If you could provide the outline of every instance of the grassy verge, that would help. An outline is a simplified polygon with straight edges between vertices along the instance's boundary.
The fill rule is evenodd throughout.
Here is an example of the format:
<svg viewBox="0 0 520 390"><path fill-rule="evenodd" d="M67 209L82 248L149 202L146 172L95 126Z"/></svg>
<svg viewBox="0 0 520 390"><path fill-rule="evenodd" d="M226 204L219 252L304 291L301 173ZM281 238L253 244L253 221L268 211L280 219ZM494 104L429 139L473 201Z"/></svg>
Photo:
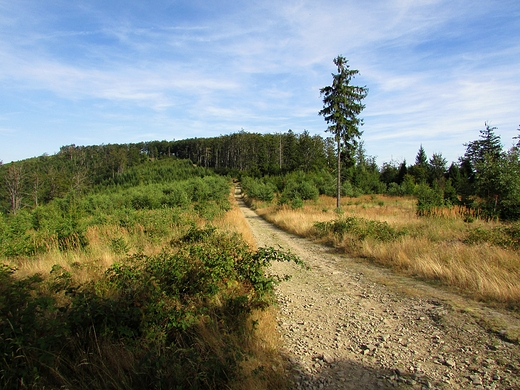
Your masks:
<svg viewBox="0 0 520 390"><path fill-rule="evenodd" d="M459 212L447 212L444 216L430 217L416 217L415 199L372 195L355 198L344 198L341 213L334 211L334 198L321 196L318 201L309 201L301 208L294 209L286 206L275 206L269 203L255 202L256 211L267 220L291 232L329 244L345 252L391 268L401 273L442 283L476 299L505 306L514 310L520 309L520 255L518 251L520 226L475 220L469 224Z"/></svg>

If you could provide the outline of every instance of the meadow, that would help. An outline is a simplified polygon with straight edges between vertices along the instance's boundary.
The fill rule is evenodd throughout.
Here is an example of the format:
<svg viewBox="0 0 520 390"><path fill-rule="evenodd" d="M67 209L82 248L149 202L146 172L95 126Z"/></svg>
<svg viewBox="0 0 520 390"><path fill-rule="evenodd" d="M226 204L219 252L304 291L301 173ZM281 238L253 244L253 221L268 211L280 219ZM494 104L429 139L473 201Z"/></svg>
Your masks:
<svg viewBox="0 0 520 390"><path fill-rule="evenodd" d="M481 220L468 215L467 209L456 206L434 210L427 216L419 216L417 210L417 199L413 197L396 197L384 195L367 195L343 198L341 212L336 211L334 198L322 195L312 200L306 200L298 207L255 199L249 199L250 203L263 218L290 232L333 246L339 251L375 264L390 268L396 272L444 286L466 296L495 305L518 311L520 306L520 224Z"/></svg>

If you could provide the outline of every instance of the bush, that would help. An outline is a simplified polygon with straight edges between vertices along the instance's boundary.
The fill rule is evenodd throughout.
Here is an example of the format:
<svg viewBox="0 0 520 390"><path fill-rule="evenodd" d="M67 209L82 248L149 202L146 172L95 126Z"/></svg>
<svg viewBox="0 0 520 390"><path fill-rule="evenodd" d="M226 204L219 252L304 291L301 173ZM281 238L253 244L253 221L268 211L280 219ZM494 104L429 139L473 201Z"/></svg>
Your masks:
<svg viewBox="0 0 520 390"><path fill-rule="evenodd" d="M248 177L244 177L241 182L242 190L246 193L248 197L259 200L263 201L270 202L274 199L276 188L274 184L265 181L261 179L255 179Z"/></svg>
<svg viewBox="0 0 520 390"><path fill-rule="evenodd" d="M397 183L393 182L391 182L388 186L387 190L387 194L393 196L402 196L403 194L401 187Z"/></svg>
<svg viewBox="0 0 520 390"><path fill-rule="evenodd" d="M327 222L317 222L314 226L319 236L325 236L329 234L340 237L343 237L346 233L361 241L370 238L380 241L386 242L395 240L406 233L405 229L400 231L393 228L386 222L382 222L354 217L348 217L344 219L339 219Z"/></svg>
<svg viewBox="0 0 520 390"><path fill-rule="evenodd" d="M286 185L281 195L279 200L280 204L293 204L293 201L296 202L295 205L299 205L300 201L307 200L317 200L319 196L319 192L317 188L311 182L305 181L298 182L294 180L290 180Z"/></svg>
<svg viewBox="0 0 520 390"><path fill-rule="evenodd" d="M502 225L490 228L477 227L469 230L464 242L468 244L483 243L487 243L509 249L517 250L520 249L520 222L510 224Z"/></svg>
<svg viewBox="0 0 520 390"><path fill-rule="evenodd" d="M416 207L417 215L422 216L426 216L431 215L434 209L444 206L444 200L443 196L442 191L430 188L427 184L422 184L417 187L416 196L417 194L417 205Z"/></svg>
<svg viewBox="0 0 520 390"><path fill-rule="evenodd" d="M188 195L182 185L182 183L177 183L165 186L162 190L163 194L161 201L161 204L170 207L185 207L189 205L190 201Z"/></svg>
<svg viewBox="0 0 520 390"><path fill-rule="evenodd" d="M250 314L253 309L265 307L273 301L273 286L282 279L266 275L265 269L272 261L292 261L302 264L294 255L270 248L261 248L253 253L239 237L221 234L211 227L199 228L192 226L181 238L172 242L172 247L152 256L137 254L113 265L97 280L81 284L75 280L74 275L59 266L54 266L46 279L38 275L18 280L13 277L14 269L0 264L0 323L9 325L0 327L0 387L4 389L27 388L199 388L217 389L229 387L229 382L236 379L247 353L244 346L251 335ZM123 250L124 243L118 241L114 245Z"/></svg>

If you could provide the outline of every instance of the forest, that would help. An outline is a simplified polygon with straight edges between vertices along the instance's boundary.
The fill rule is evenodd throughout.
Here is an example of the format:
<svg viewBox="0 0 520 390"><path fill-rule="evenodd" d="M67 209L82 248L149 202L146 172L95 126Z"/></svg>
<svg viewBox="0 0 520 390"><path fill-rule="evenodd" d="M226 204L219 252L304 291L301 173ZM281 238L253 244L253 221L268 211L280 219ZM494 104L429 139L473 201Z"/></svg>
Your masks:
<svg viewBox="0 0 520 390"><path fill-rule="evenodd" d="M309 182L321 194L335 196L336 155L334 138L308 134L307 130L299 134L290 130L280 134L262 134L242 132L211 138L198 138L175 141L155 141L132 144L115 144L91 146L64 145L56 155L45 155L0 166L0 181L2 185L0 196L0 209L4 215L16 214L21 210L30 211L55 199L77 196L105 188L130 186L140 183L155 183L167 180L169 173L157 171L146 173L146 164L152 161L168 159L188 160L200 169L209 169L220 175L238 178L248 177L274 183L278 181L277 190L283 192L284 176L299 172L309 177ZM374 157L367 155L362 142L353 149L341 154L342 195L357 196L364 194L382 194L418 197L418 213L430 213L437 207L465 206L471 214L487 219L516 220L520 219L520 140L511 149L505 149L496 128L485 124L476 140L468 141L465 154L449 164L440 152L429 156L420 144L414 163L390 161L378 166ZM142 166L140 174L130 168Z"/></svg>

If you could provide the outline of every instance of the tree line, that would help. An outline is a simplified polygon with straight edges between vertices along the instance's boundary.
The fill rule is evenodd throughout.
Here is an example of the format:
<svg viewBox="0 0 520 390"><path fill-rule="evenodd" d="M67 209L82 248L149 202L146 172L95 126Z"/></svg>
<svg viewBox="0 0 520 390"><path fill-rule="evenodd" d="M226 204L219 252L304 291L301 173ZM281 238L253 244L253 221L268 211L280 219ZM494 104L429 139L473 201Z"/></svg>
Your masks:
<svg viewBox="0 0 520 390"><path fill-rule="evenodd" d="M64 145L58 153L0 165L0 210L5 213L15 213L22 208L33 208L69 194L79 195L99 187L122 185L128 178L129 168L146 164L159 159L186 159L200 168L235 177L249 176L258 178L267 176L284 175L297 171L330 175L337 174L335 138L311 135L306 130L299 134L290 130L286 133L272 134L249 133L244 131L219 137L186 139L177 141L155 141L131 144L117 144L89 146ZM346 186L352 189L351 195L382 193L393 195L416 195L427 187L431 205L444 206L459 204L477 210L483 217L499 217L503 219L520 219L520 139L511 149L504 149L496 128L486 124L478 139L466 143L466 153L450 166L441 153L434 153L429 157L421 144L414 163L390 161L378 166L374 157L367 155L362 141L357 144L353 152L341 155L341 177ZM144 175L133 180L146 180Z"/></svg>

